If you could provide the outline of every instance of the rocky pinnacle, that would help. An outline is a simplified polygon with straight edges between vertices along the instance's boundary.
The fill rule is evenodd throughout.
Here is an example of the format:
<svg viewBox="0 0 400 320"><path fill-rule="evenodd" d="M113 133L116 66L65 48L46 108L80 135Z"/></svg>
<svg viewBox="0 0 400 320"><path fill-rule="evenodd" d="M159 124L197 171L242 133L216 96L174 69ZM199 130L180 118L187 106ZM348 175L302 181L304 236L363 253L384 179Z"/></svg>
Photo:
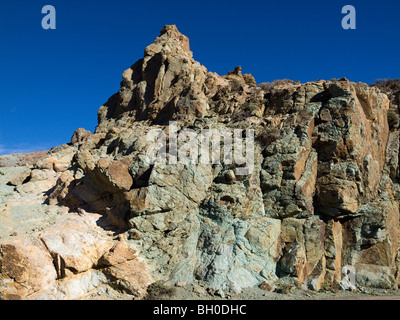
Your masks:
<svg viewBox="0 0 400 320"><path fill-rule="evenodd" d="M0 299L86 299L96 293L114 298L122 294L133 299L144 299L149 285L162 280L167 286L185 283L204 286L222 293L239 293L247 287L277 288L290 285L313 290L328 290L375 288L396 289L399 282L399 131L389 129L387 115L390 99L377 88L344 79L301 83L288 80L257 84L252 75L243 73L240 67L222 76L208 70L193 58L188 39L173 25L164 27L155 41L144 50L144 56L123 73L120 88L98 111L98 125L93 133L81 128L74 132L71 142L41 153L0 156ZM147 138L149 132L157 130L171 140L173 135L167 130L172 121L179 130L189 129L196 134L212 129L226 132L254 130L254 169L246 175L237 175L235 163L152 163L146 155L152 143Z"/></svg>

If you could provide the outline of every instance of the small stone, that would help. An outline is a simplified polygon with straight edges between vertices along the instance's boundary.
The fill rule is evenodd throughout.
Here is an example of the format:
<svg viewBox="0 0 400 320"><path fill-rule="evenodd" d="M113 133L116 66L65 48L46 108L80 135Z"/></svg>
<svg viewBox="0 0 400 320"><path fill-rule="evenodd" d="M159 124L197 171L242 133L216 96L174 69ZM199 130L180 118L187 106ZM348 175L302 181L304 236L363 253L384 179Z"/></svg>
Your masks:
<svg viewBox="0 0 400 320"><path fill-rule="evenodd" d="M208 287L207 290L208 294L211 294L209 295L214 296L216 292L215 291L213 288Z"/></svg>
<svg viewBox="0 0 400 320"><path fill-rule="evenodd" d="M291 284L288 284L284 285L280 288L276 290L278 293L285 294L289 294L293 293L293 292L295 288L295 286Z"/></svg>
<svg viewBox="0 0 400 320"><path fill-rule="evenodd" d="M178 287L184 287L188 284L187 283L183 281L180 281L175 284L177 288Z"/></svg>
<svg viewBox="0 0 400 320"><path fill-rule="evenodd" d="M272 292L274 291L276 287L271 283L269 283L265 281L262 284L261 282L260 289L267 291Z"/></svg>
<svg viewBox="0 0 400 320"><path fill-rule="evenodd" d="M140 238L140 232L137 230L130 230L128 233L128 239L131 240L139 240Z"/></svg>
<svg viewBox="0 0 400 320"><path fill-rule="evenodd" d="M225 292L224 294L223 290L219 289L215 291L215 295L222 297L220 298L225 298Z"/></svg>
<svg viewBox="0 0 400 320"><path fill-rule="evenodd" d="M202 287L198 286L194 286L193 291L194 292L198 294L199 295L205 295L207 293L205 289Z"/></svg>

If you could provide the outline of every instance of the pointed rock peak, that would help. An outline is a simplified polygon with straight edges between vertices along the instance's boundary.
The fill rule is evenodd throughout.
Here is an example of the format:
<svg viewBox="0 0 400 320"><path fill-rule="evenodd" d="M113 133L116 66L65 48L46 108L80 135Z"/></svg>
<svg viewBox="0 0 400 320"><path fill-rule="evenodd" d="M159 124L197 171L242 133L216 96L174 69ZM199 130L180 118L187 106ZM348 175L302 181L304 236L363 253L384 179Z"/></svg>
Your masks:
<svg viewBox="0 0 400 320"><path fill-rule="evenodd" d="M160 30L160 35L162 35L166 33L169 34L167 33L171 34L176 33L180 33L177 28L176 25L165 25L161 31Z"/></svg>
<svg viewBox="0 0 400 320"><path fill-rule="evenodd" d="M156 52L164 51L169 51L173 53L187 54L192 58L192 53L190 50L189 41L188 37L179 32L176 25L165 25L161 31L159 36L156 39L153 44L147 47L145 51L146 55L152 55Z"/></svg>
<svg viewBox="0 0 400 320"><path fill-rule="evenodd" d="M179 32L176 26L177 25L165 25L161 31L160 32L160 36L166 36L170 38L175 39L181 42L183 44L182 45L186 51L190 51L189 41L188 37Z"/></svg>
<svg viewBox="0 0 400 320"><path fill-rule="evenodd" d="M208 107L204 91L204 85L207 74L207 69L194 59L189 47L189 39L184 35L180 33L175 25L166 25L152 44L146 47L143 58L138 61L123 73L120 91L111 97L107 103L100 108L98 115L99 126L95 129L97 133L107 129L114 124L108 124L106 120L119 118L126 112L127 117L136 120L149 120L155 123L166 123L174 117L179 118L192 117L192 114L204 114Z"/></svg>

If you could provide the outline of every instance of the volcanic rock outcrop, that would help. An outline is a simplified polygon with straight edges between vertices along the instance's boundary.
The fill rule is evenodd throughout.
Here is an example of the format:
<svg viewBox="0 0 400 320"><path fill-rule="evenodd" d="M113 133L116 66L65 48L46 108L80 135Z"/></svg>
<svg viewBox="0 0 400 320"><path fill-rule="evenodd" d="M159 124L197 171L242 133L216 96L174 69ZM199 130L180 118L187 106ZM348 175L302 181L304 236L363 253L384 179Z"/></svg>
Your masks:
<svg viewBox="0 0 400 320"><path fill-rule="evenodd" d="M389 130L387 118L389 98L377 88L344 79L301 84L288 81L257 85L251 74L242 74L240 66L223 77L211 72L193 59L188 39L173 26L165 26L154 42L145 49L144 57L124 72L120 89L98 111L98 127L93 134L85 129L77 129L69 143L41 153L0 156L0 299L84 299L98 292L113 297L121 293L136 299L143 298L149 285L157 281L199 283L215 290L240 293L243 288L262 285L266 287L288 283L311 289L372 287L392 289L397 288L399 281L399 130ZM145 137L151 130L158 129L169 137L168 127L173 120L179 130L188 128L199 134L203 129L255 131L254 168L246 175L238 175L236 163L152 163L146 155L153 142ZM345 265L354 273L355 283L343 282Z"/></svg>

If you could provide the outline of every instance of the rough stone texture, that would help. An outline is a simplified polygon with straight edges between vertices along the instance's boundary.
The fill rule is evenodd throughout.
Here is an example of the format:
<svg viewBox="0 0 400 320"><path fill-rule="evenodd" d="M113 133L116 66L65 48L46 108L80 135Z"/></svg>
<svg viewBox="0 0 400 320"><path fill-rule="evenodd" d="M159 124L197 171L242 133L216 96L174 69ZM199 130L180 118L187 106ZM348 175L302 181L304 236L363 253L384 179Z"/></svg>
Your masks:
<svg viewBox="0 0 400 320"><path fill-rule="evenodd" d="M193 59L188 39L173 26L165 26L153 44L146 48L143 57L123 73L120 90L98 109L99 123L94 133L79 128L72 136L71 142L39 154L0 156L0 291L2 299L83 299L95 291L110 295L119 290L136 299L144 298L148 285L159 280L172 285L199 283L213 291L238 293L246 287L259 286L265 289L304 287L315 290L340 287L343 266L353 266L356 272L356 287L397 288L399 281L399 131L389 129L386 115L390 100L377 88L344 79L304 83L285 81L257 85L253 77L237 67L226 75L220 76L209 71ZM167 126L170 120L176 121L178 128L189 128L198 133L203 129L253 129L255 133L254 170L246 175L237 175L238 164L152 164L146 156L151 143L145 136L153 129L160 129L169 137Z"/></svg>
<svg viewBox="0 0 400 320"><path fill-rule="evenodd" d="M38 245L31 242L29 238L21 237L20 238L3 242L0 247L1 253L1 274L2 274L0 295L5 299L19 299L24 298L35 292L47 289L55 283L56 273L50 255Z"/></svg>

